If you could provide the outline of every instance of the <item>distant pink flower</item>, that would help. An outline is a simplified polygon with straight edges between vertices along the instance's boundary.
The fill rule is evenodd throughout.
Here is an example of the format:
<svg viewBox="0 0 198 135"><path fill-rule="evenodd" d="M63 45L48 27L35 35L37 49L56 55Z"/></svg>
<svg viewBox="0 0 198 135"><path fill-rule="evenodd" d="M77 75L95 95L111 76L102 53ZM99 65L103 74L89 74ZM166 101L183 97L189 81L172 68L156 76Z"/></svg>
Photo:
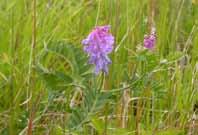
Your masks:
<svg viewBox="0 0 198 135"><path fill-rule="evenodd" d="M154 27L151 31L150 35L145 35L144 40L144 47L148 49L153 49L156 43L156 36L155 29Z"/></svg>
<svg viewBox="0 0 198 135"><path fill-rule="evenodd" d="M112 35L109 31L110 30L110 26L96 26L92 31L87 37L87 38L82 41L82 43L84 46L84 51L88 54L90 58L89 59L89 63L95 65L95 73L97 74L101 71L108 73L108 65L111 64L111 60L109 59L108 54L112 52L113 48L114 41L114 37Z"/></svg>

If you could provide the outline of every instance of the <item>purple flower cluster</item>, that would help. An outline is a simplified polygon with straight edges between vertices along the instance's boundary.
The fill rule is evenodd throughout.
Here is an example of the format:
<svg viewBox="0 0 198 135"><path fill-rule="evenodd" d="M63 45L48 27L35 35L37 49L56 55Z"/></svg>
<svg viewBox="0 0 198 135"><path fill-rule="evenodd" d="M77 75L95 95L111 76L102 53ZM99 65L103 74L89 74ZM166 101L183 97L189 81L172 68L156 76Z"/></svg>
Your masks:
<svg viewBox="0 0 198 135"><path fill-rule="evenodd" d="M156 43L156 37L155 28L152 28L151 33L150 35L145 35L144 40L144 47L151 50L153 49Z"/></svg>
<svg viewBox="0 0 198 135"><path fill-rule="evenodd" d="M114 37L112 35L109 31L110 30L110 26L106 25L108 26L99 26L95 27L92 31L87 37L87 38L82 41L82 43L84 46L84 50L89 56L89 63L95 65L95 74L99 74L100 71L102 71L106 73L107 75L108 71L108 65L111 64L111 60L109 59L108 54L112 52L113 48L114 41Z"/></svg>

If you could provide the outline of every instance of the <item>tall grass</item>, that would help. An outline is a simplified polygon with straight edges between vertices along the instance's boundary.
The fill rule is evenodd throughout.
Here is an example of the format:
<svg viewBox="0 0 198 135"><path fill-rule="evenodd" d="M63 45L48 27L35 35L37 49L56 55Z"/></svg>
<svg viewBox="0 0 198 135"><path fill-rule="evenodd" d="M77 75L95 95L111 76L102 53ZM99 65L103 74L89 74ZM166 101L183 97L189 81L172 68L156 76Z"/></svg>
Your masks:
<svg viewBox="0 0 198 135"><path fill-rule="evenodd" d="M149 135L153 134L160 135L194 135L198 134L197 117L198 85L198 29L197 25L198 21L198 2L189 0L31 0L0 0L0 135L31 134L39 135L48 134L53 135L72 134L98 135L102 134L107 135ZM112 33L115 37L115 47L114 51L111 55L112 62L107 76L100 75L95 77L92 73L93 68L87 64L87 57L82 48L81 42L95 25L103 25L110 24ZM142 50L144 35L149 33L151 25L155 25L157 33L157 42L154 51Z"/></svg>

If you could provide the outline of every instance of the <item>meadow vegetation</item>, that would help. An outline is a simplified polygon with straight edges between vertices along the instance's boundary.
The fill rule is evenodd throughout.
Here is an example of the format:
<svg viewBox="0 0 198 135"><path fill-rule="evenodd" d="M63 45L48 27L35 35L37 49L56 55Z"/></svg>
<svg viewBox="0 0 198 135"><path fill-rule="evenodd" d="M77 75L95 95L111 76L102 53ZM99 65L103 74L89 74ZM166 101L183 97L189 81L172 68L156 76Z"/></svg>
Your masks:
<svg viewBox="0 0 198 135"><path fill-rule="evenodd" d="M198 16L198 4L197 0L0 0L0 135L113 135L198 135ZM111 25L111 32L115 39L114 48L113 52L109 55L112 62L109 66L109 70L108 74L101 73L97 75L94 74L94 66L88 63L88 56L83 50L82 40L86 38L93 28L102 25ZM144 36L150 33L151 27L155 27L156 31L156 43L153 49L146 49L143 44Z"/></svg>

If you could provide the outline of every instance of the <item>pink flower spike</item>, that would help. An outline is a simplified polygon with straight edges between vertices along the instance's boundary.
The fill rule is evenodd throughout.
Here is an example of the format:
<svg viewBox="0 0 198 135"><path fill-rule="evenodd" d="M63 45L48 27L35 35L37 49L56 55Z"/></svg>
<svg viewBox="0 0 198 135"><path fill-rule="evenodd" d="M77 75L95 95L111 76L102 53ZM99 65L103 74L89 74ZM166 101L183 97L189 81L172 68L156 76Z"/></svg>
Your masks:
<svg viewBox="0 0 198 135"><path fill-rule="evenodd" d="M108 54L112 52L113 48L114 41L114 37L112 35L109 31L110 30L110 26L108 25L104 26L99 26L95 27L92 31L87 37L87 38L82 41L82 43L84 46L84 50L89 56L89 63L95 65L95 72L97 75L101 71L105 72L107 75L108 71L108 65L111 64L111 60L109 59Z"/></svg>
<svg viewBox="0 0 198 135"><path fill-rule="evenodd" d="M153 49L156 43L156 37L155 28L152 28L151 33L150 35L145 35L144 40L144 47L151 50Z"/></svg>

